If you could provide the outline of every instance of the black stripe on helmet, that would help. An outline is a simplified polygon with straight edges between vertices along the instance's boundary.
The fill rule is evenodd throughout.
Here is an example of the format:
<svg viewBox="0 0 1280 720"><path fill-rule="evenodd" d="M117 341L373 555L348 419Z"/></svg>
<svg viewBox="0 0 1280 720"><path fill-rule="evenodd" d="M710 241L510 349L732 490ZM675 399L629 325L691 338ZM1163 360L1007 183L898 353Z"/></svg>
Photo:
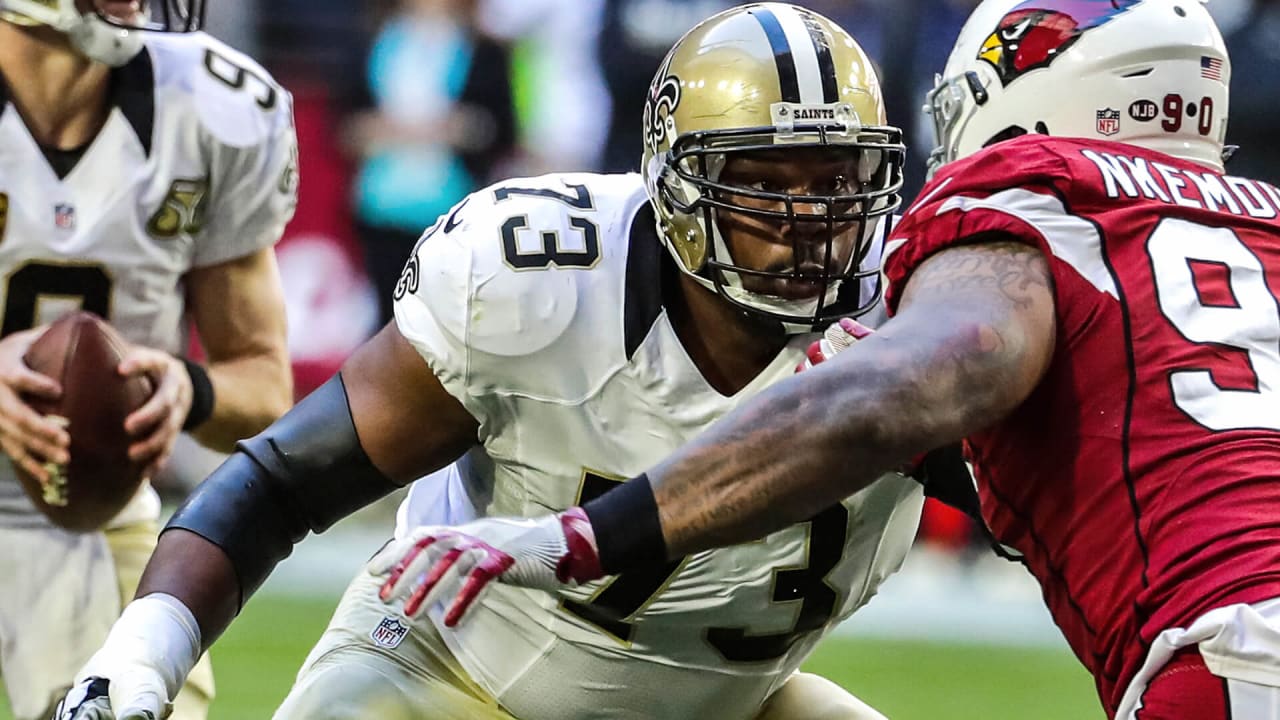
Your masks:
<svg viewBox="0 0 1280 720"><path fill-rule="evenodd" d="M798 77L791 48L780 22L773 12L767 8L751 8L750 13L760 24L765 33L774 55L783 101L793 103L801 102Z"/></svg>
<svg viewBox="0 0 1280 720"><path fill-rule="evenodd" d="M823 92L823 103L835 103L838 98L838 92L836 72L831 50L832 37L819 22L817 16L810 12L801 10L800 14L814 46L818 63Z"/></svg>

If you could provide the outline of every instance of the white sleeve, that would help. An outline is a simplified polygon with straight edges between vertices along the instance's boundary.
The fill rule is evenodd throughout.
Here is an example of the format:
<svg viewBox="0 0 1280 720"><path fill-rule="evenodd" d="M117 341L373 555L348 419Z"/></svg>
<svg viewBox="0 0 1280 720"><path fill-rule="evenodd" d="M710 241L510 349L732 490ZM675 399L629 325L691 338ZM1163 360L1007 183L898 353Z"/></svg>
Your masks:
<svg viewBox="0 0 1280 720"><path fill-rule="evenodd" d="M298 175L296 134L294 129L291 98L287 92L278 89L277 107L264 118L266 126L259 140L245 145L236 145L213 138L212 177L212 203L207 216L208 222L196 245L193 266L200 267L212 265L248 255L278 242L296 207Z"/></svg>
<svg viewBox="0 0 1280 720"><path fill-rule="evenodd" d="M414 346L444 386L483 425L498 419L508 395L569 397L572 392L562 386L572 374L557 368L580 351L563 337L577 322L578 333L569 333L582 342L588 342L579 311L579 290L590 268L518 268L507 252L519 252L521 240L541 246L543 236L557 236L566 242L583 237L563 203L532 192L498 201L492 188L474 193L426 232L411 255L395 292L395 316L398 329ZM514 244L507 248L500 225L517 220L522 227L510 239Z"/></svg>
<svg viewBox="0 0 1280 720"><path fill-rule="evenodd" d="M474 260L470 227L465 226L449 232L440 231L444 219L457 212L456 208L426 231L411 254L395 290L394 315L398 330L415 348L450 394L456 398L479 420L484 410L476 404L469 391L468 363L471 351L466 341L470 320L472 295L471 280Z"/></svg>

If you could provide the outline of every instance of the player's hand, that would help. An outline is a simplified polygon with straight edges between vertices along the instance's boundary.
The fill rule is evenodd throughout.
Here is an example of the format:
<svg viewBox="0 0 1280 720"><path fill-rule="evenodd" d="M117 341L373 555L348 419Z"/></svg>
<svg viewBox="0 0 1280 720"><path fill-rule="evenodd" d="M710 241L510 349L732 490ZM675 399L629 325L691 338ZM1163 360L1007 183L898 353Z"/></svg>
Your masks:
<svg viewBox="0 0 1280 720"><path fill-rule="evenodd" d="M797 365L795 372L801 372L827 360L873 333L871 329L850 318L842 318L827 328L822 339L812 343L806 351L806 358Z"/></svg>
<svg viewBox="0 0 1280 720"><path fill-rule="evenodd" d="M11 334L0 341L0 448L13 462L42 483L49 481L50 477L46 464L65 465L69 460L70 437L63 425L38 413L22 399L24 395L54 400L61 396L62 389L57 381L30 369L22 360L31 346L46 330L44 326Z"/></svg>
<svg viewBox="0 0 1280 720"><path fill-rule="evenodd" d="M124 690L113 692L125 684L119 678L112 680L104 677L90 676L76 683L58 705L55 711L53 720L163 720L171 711L171 705L161 699L163 695L154 696L145 690ZM122 709L118 714L113 710L113 702L119 702ZM159 691L163 693L162 683Z"/></svg>
<svg viewBox="0 0 1280 720"><path fill-rule="evenodd" d="M458 527L423 526L416 529L403 539L391 543L369 562L369 573L385 578L379 596L387 604L404 601L403 613L412 619L425 608L452 597L444 618L445 626L454 627L494 579L507 584L550 591L596 579L603 575L593 530L583 509L575 507L556 515L533 519L486 518Z"/></svg>
<svg viewBox="0 0 1280 720"><path fill-rule="evenodd" d="M112 717L108 688L109 681L104 678L92 677L72 687L55 708L53 720L104 720Z"/></svg>
<svg viewBox="0 0 1280 720"><path fill-rule="evenodd" d="M162 351L135 345L131 347L118 367L118 372L124 376L147 375L156 389L145 404L125 418L125 431L134 439L128 450L131 461L146 464L145 477L151 477L168 458L190 410L193 393L190 377L184 364L176 358Z"/></svg>
<svg viewBox="0 0 1280 720"><path fill-rule="evenodd" d="M114 624L104 643L78 672L72 687L55 710L54 720L163 720L173 711L170 699L175 695L200 656L201 643L198 623L187 607L174 597L157 593L130 602Z"/></svg>

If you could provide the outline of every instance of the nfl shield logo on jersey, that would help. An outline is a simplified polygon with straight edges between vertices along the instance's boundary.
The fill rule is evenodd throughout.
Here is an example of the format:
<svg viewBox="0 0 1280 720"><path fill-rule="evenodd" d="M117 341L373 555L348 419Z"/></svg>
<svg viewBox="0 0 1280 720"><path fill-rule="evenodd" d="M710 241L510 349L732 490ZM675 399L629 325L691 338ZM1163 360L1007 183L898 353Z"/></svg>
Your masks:
<svg viewBox="0 0 1280 720"><path fill-rule="evenodd" d="M54 211L54 222L56 227L69 230L74 229L76 222L76 212L74 206L66 203L60 203L55 205Z"/></svg>
<svg viewBox="0 0 1280 720"><path fill-rule="evenodd" d="M394 616L385 616L373 630L370 637L377 645L390 649L396 648L403 641L410 628Z"/></svg>
<svg viewBox="0 0 1280 720"><path fill-rule="evenodd" d="M1110 136L1117 134L1120 128L1120 111L1109 108L1096 111L1096 129L1101 135Z"/></svg>

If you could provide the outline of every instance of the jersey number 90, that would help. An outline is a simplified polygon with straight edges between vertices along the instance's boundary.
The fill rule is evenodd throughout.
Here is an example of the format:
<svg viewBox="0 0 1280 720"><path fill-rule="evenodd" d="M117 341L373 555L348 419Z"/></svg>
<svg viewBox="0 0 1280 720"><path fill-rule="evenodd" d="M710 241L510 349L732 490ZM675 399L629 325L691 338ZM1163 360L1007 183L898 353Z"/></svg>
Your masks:
<svg viewBox="0 0 1280 720"><path fill-rule="evenodd" d="M1264 263L1230 228L1211 227L1171 217L1161 221L1147 241L1159 307L1166 319L1187 341L1214 349L1219 365L1223 365L1222 355L1242 354L1250 377L1240 388L1224 387L1211 364L1170 372L1168 380L1174 404L1195 422L1211 430L1260 429L1280 430L1280 304L1267 283Z"/></svg>

